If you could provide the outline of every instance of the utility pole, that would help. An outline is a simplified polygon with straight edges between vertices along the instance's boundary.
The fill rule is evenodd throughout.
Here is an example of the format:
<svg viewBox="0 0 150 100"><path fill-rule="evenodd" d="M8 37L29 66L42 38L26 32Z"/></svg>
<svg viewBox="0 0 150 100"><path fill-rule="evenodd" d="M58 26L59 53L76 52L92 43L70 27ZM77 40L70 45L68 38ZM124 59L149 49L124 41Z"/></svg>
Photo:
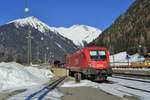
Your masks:
<svg viewBox="0 0 150 100"><path fill-rule="evenodd" d="M45 63L45 55L43 51L45 50L43 48L45 47L42 45L41 44L42 50L41 54L42 52L42 61L41 59L42 63ZM41 43L44 44L44 37L39 38L41 39Z"/></svg>
<svg viewBox="0 0 150 100"><path fill-rule="evenodd" d="M112 57L113 61L113 66L115 66L115 60L114 53L115 55L114 50L112 47L112 55L113 53Z"/></svg>
<svg viewBox="0 0 150 100"><path fill-rule="evenodd" d="M39 56L40 52L39 51L39 47L37 45L37 56L36 54L37 58L36 58L39 63Z"/></svg>
<svg viewBox="0 0 150 100"><path fill-rule="evenodd" d="M111 44L112 42L111 38L112 39L110 34L109 41L109 50L111 55L112 53L112 60L114 61L111 62L114 67L115 65L115 59L114 54L114 50Z"/></svg>
<svg viewBox="0 0 150 100"><path fill-rule="evenodd" d="M45 52L44 57L44 61L46 65L47 62L47 54Z"/></svg>
<svg viewBox="0 0 150 100"><path fill-rule="evenodd" d="M31 66L32 62L32 47L31 43L32 39L31 32L30 28L28 28L29 30L27 40L28 38L28 64L30 64Z"/></svg>
<svg viewBox="0 0 150 100"><path fill-rule="evenodd" d="M28 56L27 54L28 58L28 64L31 65L32 63L32 53L31 40L32 39L31 32L30 28L28 26L28 29L27 33L28 31L27 35L28 33L27 40L28 38L27 43L28 47L27 45L28 49L27 47L28 50L27 51ZM27 0L25 2L25 7L24 11L27 16L30 10L28 7L28 3Z"/></svg>
<svg viewBox="0 0 150 100"><path fill-rule="evenodd" d="M48 54L49 50L48 52L49 48L50 47L46 47L46 51L44 55L45 57L45 64L48 63Z"/></svg>

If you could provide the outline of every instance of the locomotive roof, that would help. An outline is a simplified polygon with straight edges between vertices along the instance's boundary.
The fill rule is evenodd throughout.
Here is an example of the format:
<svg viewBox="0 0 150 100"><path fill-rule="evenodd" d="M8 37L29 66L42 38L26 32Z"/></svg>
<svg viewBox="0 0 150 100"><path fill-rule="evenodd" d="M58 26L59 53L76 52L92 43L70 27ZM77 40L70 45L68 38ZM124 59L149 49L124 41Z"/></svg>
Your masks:
<svg viewBox="0 0 150 100"><path fill-rule="evenodd" d="M91 47L86 47L82 49L90 49L88 50L95 49L102 50L106 50L106 48L105 47L93 46L89 46Z"/></svg>
<svg viewBox="0 0 150 100"><path fill-rule="evenodd" d="M73 54L74 55L75 54L76 56L76 54L81 52L85 50L108 50L104 47L94 46L90 46L88 47L84 47L84 48L77 51L73 53L68 55L68 56Z"/></svg>

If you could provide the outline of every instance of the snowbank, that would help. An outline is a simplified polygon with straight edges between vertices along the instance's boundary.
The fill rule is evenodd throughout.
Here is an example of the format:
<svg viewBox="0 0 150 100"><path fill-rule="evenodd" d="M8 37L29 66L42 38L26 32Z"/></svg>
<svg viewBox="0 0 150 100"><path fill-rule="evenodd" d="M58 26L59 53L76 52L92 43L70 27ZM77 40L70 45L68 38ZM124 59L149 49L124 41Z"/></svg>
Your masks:
<svg viewBox="0 0 150 100"><path fill-rule="evenodd" d="M8 63L3 62L1 63L0 64L0 90L13 89L11 88L21 87L35 85L41 84L46 82L49 81L50 78L54 76L53 75L50 70L43 69L39 69L31 67L24 67L24 66L14 62Z"/></svg>

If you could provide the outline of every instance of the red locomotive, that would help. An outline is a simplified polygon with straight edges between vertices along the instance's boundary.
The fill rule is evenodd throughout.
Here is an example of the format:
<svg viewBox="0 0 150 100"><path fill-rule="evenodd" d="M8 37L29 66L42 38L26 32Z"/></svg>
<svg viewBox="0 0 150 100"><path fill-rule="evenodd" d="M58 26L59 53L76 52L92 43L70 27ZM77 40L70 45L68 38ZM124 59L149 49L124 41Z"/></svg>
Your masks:
<svg viewBox="0 0 150 100"><path fill-rule="evenodd" d="M95 46L90 46L92 47L86 47L72 54L67 55L66 60L66 66L69 70L69 74L72 75L77 75L78 79L81 75L81 78L86 78L94 80L106 80L108 76L111 76L112 74L112 70L109 65L110 60L109 59L109 53L106 48L99 47Z"/></svg>

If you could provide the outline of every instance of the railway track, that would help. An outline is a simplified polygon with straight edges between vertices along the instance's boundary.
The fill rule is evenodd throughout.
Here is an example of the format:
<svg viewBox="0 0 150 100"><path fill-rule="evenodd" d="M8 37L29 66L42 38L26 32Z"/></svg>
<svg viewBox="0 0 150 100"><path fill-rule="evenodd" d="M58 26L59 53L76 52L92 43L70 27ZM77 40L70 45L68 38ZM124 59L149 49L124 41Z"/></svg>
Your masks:
<svg viewBox="0 0 150 100"><path fill-rule="evenodd" d="M139 88L132 87L130 86L122 85L120 86L124 86L124 87L132 89L137 90L144 92L150 93L150 91L148 90L141 89Z"/></svg>
<svg viewBox="0 0 150 100"><path fill-rule="evenodd" d="M127 72L121 73L123 72L114 72L114 74L121 75L136 76L141 77L150 77L150 75L148 74L135 74Z"/></svg>
<svg viewBox="0 0 150 100"><path fill-rule="evenodd" d="M25 100L33 100L35 98L38 100L43 100L43 99L48 93L59 85L66 77L62 77L52 82L46 86L39 90L35 92L28 96Z"/></svg>
<svg viewBox="0 0 150 100"><path fill-rule="evenodd" d="M149 85L150 81L150 80L139 79L135 78L126 77L118 76L113 75L112 78L122 79L127 80L135 81L139 82L148 83ZM131 89L140 91L150 93L150 90L148 90L136 87L124 84L119 83L119 85L124 86L122 87L130 88Z"/></svg>
<svg viewBox="0 0 150 100"><path fill-rule="evenodd" d="M111 77L116 78L128 80L137 81L139 82L150 83L150 80L139 79L135 78L128 77L116 76L114 75Z"/></svg>
<svg viewBox="0 0 150 100"><path fill-rule="evenodd" d="M133 73L129 72L131 73L127 73L123 72L125 73L120 72L116 72L118 73L114 72L113 75L118 76L124 77L137 78L135 79L139 78L137 79L143 79L150 80L150 75L148 74L137 74Z"/></svg>

